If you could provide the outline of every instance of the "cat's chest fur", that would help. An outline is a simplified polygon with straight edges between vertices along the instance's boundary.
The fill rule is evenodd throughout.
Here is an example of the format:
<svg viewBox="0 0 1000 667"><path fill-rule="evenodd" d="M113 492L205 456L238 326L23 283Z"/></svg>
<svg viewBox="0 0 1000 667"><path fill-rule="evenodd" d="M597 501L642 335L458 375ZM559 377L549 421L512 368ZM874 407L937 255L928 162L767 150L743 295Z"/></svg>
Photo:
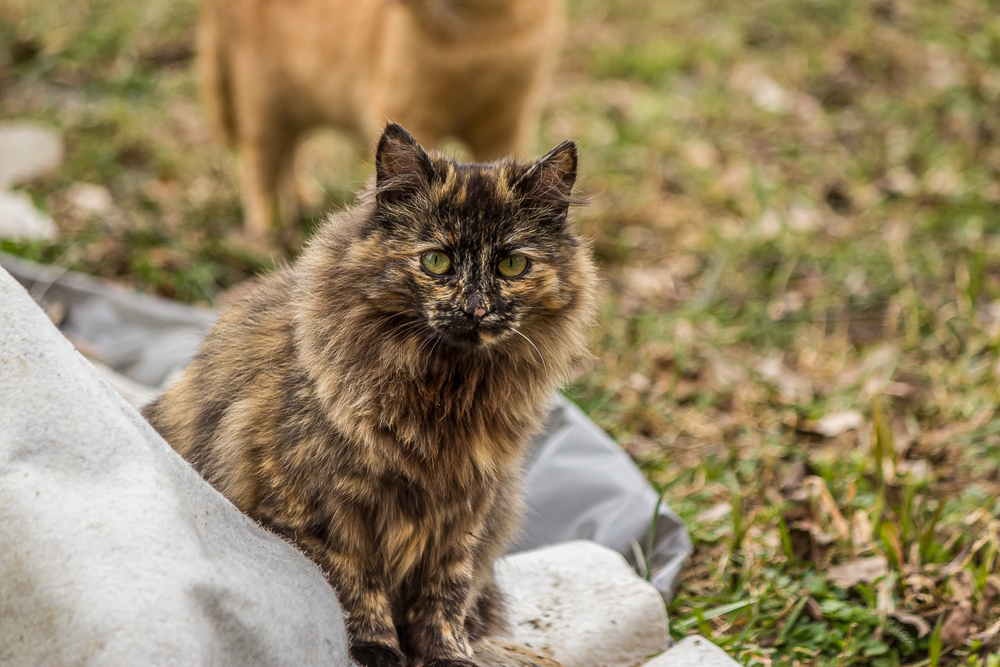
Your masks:
<svg viewBox="0 0 1000 667"><path fill-rule="evenodd" d="M369 474L381 474L397 470L415 480L440 503L455 494L464 494L518 473L525 441L539 428L549 398L547 386L516 377L502 355L493 360L446 349L437 360L417 365L389 363L385 360L398 352L392 348L371 351L372 356L359 365L338 368L336 372L324 372L316 359L328 353L328 347L315 345L315 329L296 331L299 362L311 382L309 409L320 410L334 431L349 436L353 444L346 450Z"/></svg>
<svg viewBox="0 0 1000 667"><path fill-rule="evenodd" d="M387 509L395 515L394 520L386 524L387 529L379 533L374 541L381 547L378 551L393 584L399 584L423 561L433 560L433 554L446 550L449 545L465 541L470 537L478 539L481 535L484 515L493 507L497 489L494 483L470 493L456 495L444 500L427 496L416 510L412 504Z"/></svg>
<svg viewBox="0 0 1000 667"><path fill-rule="evenodd" d="M362 385L343 384L338 396L351 397L351 420L330 421L324 443L283 437L287 445L281 460L265 465L268 487L257 494L264 502L248 511L269 523L270 516L279 517L297 533L311 533L327 540L333 531L348 529L356 539L372 544L379 568L393 588L402 585L418 566L434 567L434 559L454 545L481 540L488 516L496 511L497 503L514 507L525 434L501 433L502 443L489 425L497 416L482 396L471 390L469 410L459 409L445 398L410 401L406 410L399 410L391 393L366 391ZM310 392L304 392L315 419L322 403ZM304 413L287 415L290 422L309 419ZM324 416L322 422L338 413L336 409ZM286 470L286 475L275 474L278 469ZM399 380L390 383L399 389Z"/></svg>
<svg viewBox="0 0 1000 667"><path fill-rule="evenodd" d="M339 433L349 433L360 444L349 449L358 466L375 475L398 475L400 483L425 495L428 504L439 507L442 516L452 511L448 504L456 505L458 511L470 511L467 501L470 493L490 493L499 482L518 473L527 436L537 428L542 407L525 405L510 400L501 407L497 403L498 387L456 371L455 377L427 379L386 374L379 381L340 386L326 414Z"/></svg>

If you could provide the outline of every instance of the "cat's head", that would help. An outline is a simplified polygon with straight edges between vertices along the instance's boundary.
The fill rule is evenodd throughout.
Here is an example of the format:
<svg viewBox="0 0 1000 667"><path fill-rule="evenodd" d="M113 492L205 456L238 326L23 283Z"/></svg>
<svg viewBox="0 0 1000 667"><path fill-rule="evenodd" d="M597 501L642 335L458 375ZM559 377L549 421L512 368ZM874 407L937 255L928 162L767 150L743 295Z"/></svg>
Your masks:
<svg viewBox="0 0 1000 667"><path fill-rule="evenodd" d="M513 343L552 346L562 327L588 319L594 275L587 248L578 239L567 219L577 168L576 144L565 141L536 162L520 162L511 158L487 164L464 164L425 150L400 126L392 123L385 130L377 147L375 201L366 232L367 246L382 254L375 273L362 287L367 298L398 325L395 330L448 348L487 349Z"/></svg>

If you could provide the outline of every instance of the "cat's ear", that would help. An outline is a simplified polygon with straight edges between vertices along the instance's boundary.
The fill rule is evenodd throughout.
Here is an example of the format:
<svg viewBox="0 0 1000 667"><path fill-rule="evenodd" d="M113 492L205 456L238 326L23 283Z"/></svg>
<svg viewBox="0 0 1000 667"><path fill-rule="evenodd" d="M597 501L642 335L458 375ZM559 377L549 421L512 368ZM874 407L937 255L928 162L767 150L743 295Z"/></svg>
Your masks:
<svg viewBox="0 0 1000 667"><path fill-rule="evenodd" d="M427 189L434 175L434 167L428 154L403 127L395 123L388 123L378 143L375 160L376 172L376 200L381 203L392 203L411 196Z"/></svg>
<svg viewBox="0 0 1000 667"><path fill-rule="evenodd" d="M564 219L572 202L571 196L577 173L577 147L574 141L565 141L534 163L516 182L515 189L519 190L529 206L547 209L560 219Z"/></svg>

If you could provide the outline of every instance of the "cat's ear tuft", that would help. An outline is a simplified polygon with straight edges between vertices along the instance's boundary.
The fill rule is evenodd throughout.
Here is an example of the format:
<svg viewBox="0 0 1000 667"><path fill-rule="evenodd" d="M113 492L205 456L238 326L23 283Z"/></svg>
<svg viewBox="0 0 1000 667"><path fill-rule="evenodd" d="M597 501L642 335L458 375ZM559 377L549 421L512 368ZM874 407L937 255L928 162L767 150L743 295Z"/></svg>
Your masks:
<svg viewBox="0 0 1000 667"><path fill-rule="evenodd" d="M427 189L434 175L434 167L428 154L400 124L388 123L378 143L375 160L376 168L376 200L382 203L392 203Z"/></svg>
<svg viewBox="0 0 1000 667"><path fill-rule="evenodd" d="M550 209L560 217L564 217L572 201L571 197L577 174L577 147L574 141L565 141L537 161L519 178L515 186L523 195L529 205Z"/></svg>

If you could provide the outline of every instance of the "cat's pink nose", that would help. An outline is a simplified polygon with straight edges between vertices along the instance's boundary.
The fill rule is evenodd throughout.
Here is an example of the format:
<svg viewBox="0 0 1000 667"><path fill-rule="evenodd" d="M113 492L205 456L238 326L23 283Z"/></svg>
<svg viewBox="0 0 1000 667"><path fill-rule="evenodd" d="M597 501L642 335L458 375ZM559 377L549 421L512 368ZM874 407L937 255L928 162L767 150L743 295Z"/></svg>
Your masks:
<svg viewBox="0 0 1000 667"><path fill-rule="evenodd" d="M481 308L476 308L473 313L475 317L483 317L486 313L487 312L485 308L479 307Z"/></svg>

